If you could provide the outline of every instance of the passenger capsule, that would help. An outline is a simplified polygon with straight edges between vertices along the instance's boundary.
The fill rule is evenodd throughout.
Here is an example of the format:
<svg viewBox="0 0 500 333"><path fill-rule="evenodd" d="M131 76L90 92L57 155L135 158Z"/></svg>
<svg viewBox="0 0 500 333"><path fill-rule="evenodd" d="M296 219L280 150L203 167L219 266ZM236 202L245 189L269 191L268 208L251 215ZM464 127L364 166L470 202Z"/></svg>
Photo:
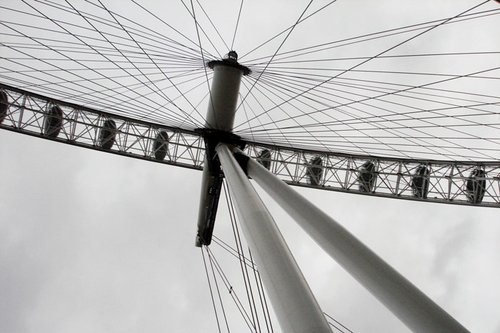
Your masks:
<svg viewBox="0 0 500 333"><path fill-rule="evenodd" d="M417 168L412 178L411 185L414 197L426 199L428 194L429 184L429 175L430 173L428 168L424 165L417 166Z"/></svg>
<svg viewBox="0 0 500 333"><path fill-rule="evenodd" d="M370 161L366 161L359 169L358 181L359 183L359 190L362 192L372 192L374 189L375 182L376 178L375 169L375 164Z"/></svg>
<svg viewBox="0 0 500 333"><path fill-rule="evenodd" d="M309 179L309 183L312 185L318 185L320 184L323 172L323 162L322 160L318 155L310 160L306 173Z"/></svg>
<svg viewBox="0 0 500 333"><path fill-rule="evenodd" d="M167 132L163 130L158 133L158 134L154 142L153 147L154 156L156 160L160 160L160 161L164 160L167 154L168 148L169 137Z"/></svg>
<svg viewBox="0 0 500 333"><path fill-rule="evenodd" d="M7 114L8 106L8 98L7 94L3 91L0 91L0 124L2 123L5 118Z"/></svg>
<svg viewBox="0 0 500 333"><path fill-rule="evenodd" d="M56 138L59 134L62 128L63 122L63 114L62 109L58 106L54 104L49 110L45 116L43 128L43 135L52 138Z"/></svg>
<svg viewBox="0 0 500 333"><path fill-rule="evenodd" d="M116 125L115 121L114 121L110 119L104 121L103 126L100 131L99 135L98 146L104 149L111 149L115 141L116 131L117 133Z"/></svg>
<svg viewBox="0 0 500 333"><path fill-rule="evenodd" d="M466 193L468 201L475 204L478 204L482 202L486 189L486 178L485 180L486 175L485 171L479 168L472 171L468 178L466 182Z"/></svg>
<svg viewBox="0 0 500 333"><path fill-rule="evenodd" d="M258 163L259 163L267 169L270 170L271 162L271 153L268 149L265 149L261 150L256 159Z"/></svg>

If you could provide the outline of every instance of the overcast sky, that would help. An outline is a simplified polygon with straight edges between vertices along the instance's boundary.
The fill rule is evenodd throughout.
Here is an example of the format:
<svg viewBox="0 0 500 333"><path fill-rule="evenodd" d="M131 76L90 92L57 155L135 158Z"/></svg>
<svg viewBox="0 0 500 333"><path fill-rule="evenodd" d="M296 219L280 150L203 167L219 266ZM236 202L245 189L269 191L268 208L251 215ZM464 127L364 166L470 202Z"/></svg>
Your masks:
<svg viewBox="0 0 500 333"><path fill-rule="evenodd" d="M2 166L0 267L0 324L3 332L150 332L173 331L178 332L217 331L199 248L194 248L199 172L171 167L84 150L2 131L0 150ZM500 253L498 213L495 209L488 209L418 203L308 190L301 190L389 262L471 330L477 332L500 332L497 306L500 299L498 284ZM325 312L331 314L355 332L406 332L404 327L301 232L288 217L271 204L277 220ZM237 261L225 256L216 245L212 249L223 257L225 269L243 296ZM218 219L215 234L232 242L228 219ZM232 326L241 327L241 320L233 310Z"/></svg>
<svg viewBox="0 0 500 333"><path fill-rule="evenodd" d="M82 149L1 130L0 135L0 169L3 176L0 181L0 332L97 332L213 332L217 331L200 250L194 244L201 172L168 166ZM500 290L498 283L500 272L500 213L498 209L455 206L403 201L305 189L297 189L338 221L421 289L471 331L500 333ZM273 201L263 194L324 312L331 315L355 332L409 332L398 320L313 243ZM212 248L240 296L244 296L238 262L214 244ZM261 15L252 22L270 22L279 16L278 9L297 14L306 2L297 7L273 0L271 9L262 7ZM223 200L214 234L229 242L233 239ZM244 332L245 326L230 301L227 291L223 291L233 332ZM383 1L376 9L380 12L389 11L397 1ZM168 9L152 2L146 2L159 14ZM462 9L474 5L477 1L456 1ZM253 35L243 30L236 40L252 39ZM355 21L362 26L380 18L364 14L368 22ZM411 16L411 8L399 7L402 13ZM426 2L421 10L432 10L431 2ZM361 11L366 2L360 0L355 2ZM498 50L498 39L490 38Z"/></svg>

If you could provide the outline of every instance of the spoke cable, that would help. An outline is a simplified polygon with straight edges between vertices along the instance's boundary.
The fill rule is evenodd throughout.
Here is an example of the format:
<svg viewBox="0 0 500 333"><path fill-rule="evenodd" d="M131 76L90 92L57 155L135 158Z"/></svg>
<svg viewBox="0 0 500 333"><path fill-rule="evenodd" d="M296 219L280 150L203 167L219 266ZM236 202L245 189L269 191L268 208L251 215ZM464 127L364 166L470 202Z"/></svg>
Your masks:
<svg viewBox="0 0 500 333"><path fill-rule="evenodd" d="M152 88L147 84L138 79L137 76L134 76L126 70L121 67L120 68L140 82L146 87L150 89L151 91L155 91L157 94L161 96L187 117L190 116L175 103L173 103L172 99L165 94L157 85L152 82L149 76L145 76L139 68L125 55L121 51L121 50L116 47L112 41L108 38L98 29L86 18L82 16L87 23L92 27L104 38L106 42L113 46L118 52L138 70L149 82L149 84L153 85L155 89ZM77 9L71 4L66 0L69 6L71 6L75 11L75 12L79 13L79 10ZM173 84L168 77L166 78ZM191 117L195 121L199 121L195 119ZM101 1L99 0L98 1L102 5ZM104 6L103 9L107 9ZM113 14L108 11L111 15Z"/></svg>
<svg viewBox="0 0 500 333"><path fill-rule="evenodd" d="M324 51L339 47L352 45L377 39L387 37L391 37L397 35L420 30L426 29L430 25L441 21L444 19L439 19L426 22L381 31L367 34L350 37L339 40L329 42L297 49L280 53L276 56L283 56L288 54L292 54L286 57L280 57L279 60L287 59ZM500 14L500 9L493 9L484 11L466 14L459 19L444 23L447 25L484 17L494 15ZM255 58L247 62L252 64L260 60L265 60L271 56L264 56L266 57ZM307 52L294 55L293 54L294 53L300 52L308 50ZM313 50L320 47L322 49ZM410 30L403 31L403 30L408 29ZM388 33L390 34L383 35L383 34ZM358 42L357 39L361 39Z"/></svg>
<svg viewBox="0 0 500 333"><path fill-rule="evenodd" d="M80 79L85 79L85 77L77 74L69 72L63 68L56 65L43 59L34 58L45 64L55 68L63 72L70 74L79 78ZM103 92L110 89L110 88L99 83L95 81L95 85L101 87L101 90L93 89L79 84L77 85L85 89L90 90L96 93L111 97L112 96L107 94ZM103 74L96 71L92 68L82 63L75 61L77 63L103 77ZM53 74L47 74L61 80L68 80ZM111 81L120 86L124 88L128 88L117 81L111 80ZM9 26L3 24L1 21L0 24L4 25L22 35L23 34ZM20 50L14 50L27 56L31 57L30 55ZM151 102L160 106L155 100L147 99ZM22 66L29 67L32 69L35 69L25 64L19 64ZM126 89L136 94L136 92L130 89ZM60 55L67 57L65 54L60 53ZM26 39L27 38L33 39L30 37L25 35ZM58 53L55 49L48 48ZM118 94L128 97L122 93ZM13 62L12 60L8 59L9 61ZM41 78L36 78L39 80ZM67 87L64 88L67 89Z"/></svg>
<svg viewBox="0 0 500 333"><path fill-rule="evenodd" d="M288 33L282 41L271 58L266 65L252 85L236 109L237 112L240 106L246 99L249 94L252 90L255 85L259 80L260 76L264 73L266 69L273 60L275 55L276 55L287 40L296 27L300 22L301 19L306 12L310 6L312 4L313 0L311 0L301 14L295 23L288 32Z"/></svg>
<svg viewBox="0 0 500 333"><path fill-rule="evenodd" d="M210 294L213 307L216 319L216 321L219 333L222 333L219 320L218 313L213 292L211 281L206 261L205 256L203 252L203 248L200 248L201 252L204 266L209 287Z"/></svg>
<svg viewBox="0 0 500 333"><path fill-rule="evenodd" d="M239 24L242 10L244 1L242 0L241 0L239 9L237 18L235 27L231 44L231 46L230 50L233 50L235 40Z"/></svg>
<svg viewBox="0 0 500 333"><path fill-rule="evenodd" d="M141 50L164 76L172 85L177 91L188 103L199 116L204 119L203 115L200 114L197 109L179 88L163 70L156 63L142 47L116 18L102 3L101 0L98 0L102 7L104 9L111 15L116 22L127 34L135 43ZM186 118L194 118L189 114L188 114L183 110L170 98L164 94L163 94L170 103L187 116ZM140 72L142 74L144 73L134 65ZM159 88L153 83L158 90ZM148 76L148 80L151 81ZM200 47L201 50L201 44ZM181 125L182 127L182 122Z"/></svg>
<svg viewBox="0 0 500 333"><path fill-rule="evenodd" d="M226 48L229 52L229 47L228 45L217 28L208 14L198 0L196 0L197 3L200 8L203 12L205 16L209 21L209 22ZM192 6L193 14L194 12L194 7Z"/></svg>
<svg viewBox="0 0 500 333"><path fill-rule="evenodd" d="M199 27L199 25L196 18L196 15L194 7L193 2L194 1L190 0L192 11L192 15L194 22L198 41L200 49L201 51L202 49L202 45L198 27ZM204 71L206 79L206 82L209 94L209 101L211 104L212 109L214 109L212 94L211 88L206 66L204 66ZM205 120L206 124L206 126L211 127L215 124L209 124L208 121L208 116ZM202 54L203 63L205 63L204 55ZM217 113L218 112L213 112L214 118ZM217 119L214 120L217 122Z"/></svg>
<svg viewBox="0 0 500 333"><path fill-rule="evenodd" d="M447 22L451 21L463 15L490 1L487 0L466 10L455 16L448 18L443 21L428 28L423 31L416 34L388 48L365 60L360 62L346 70L340 73L335 75L324 81L302 92L297 94L291 98L277 105L280 106L288 103L292 100L296 98L301 96L307 92L317 88L330 81L350 71L351 70L361 66L370 61L377 58L382 55L387 53L392 50L432 30L433 30ZM265 112L269 112L278 107L276 105ZM274 57L274 54L273 56L269 62L271 62ZM238 125L239 127L245 123ZM266 66L263 71L268 67Z"/></svg>
<svg viewBox="0 0 500 333"><path fill-rule="evenodd" d="M206 250L210 265L213 277L214 283L215 284L220 305L227 331L228 332L230 332L230 330L226 314L220 291L215 272L212 254L208 249L208 246L204 246L205 250Z"/></svg>
<svg viewBox="0 0 500 333"><path fill-rule="evenodd" d="M241 56L240 59L242 59L250 54L254 52L262 47L280 36L286 32L290 30L293 30L298 23L301 23L323 10L337 1L338 0L332 0L327 4L303 18L304 19L299 19L296 23L283 30L277 34L267 40L248 52ZM279 56L279 53L274 54ZM254 60L249 61L253 63Z"/></svg>

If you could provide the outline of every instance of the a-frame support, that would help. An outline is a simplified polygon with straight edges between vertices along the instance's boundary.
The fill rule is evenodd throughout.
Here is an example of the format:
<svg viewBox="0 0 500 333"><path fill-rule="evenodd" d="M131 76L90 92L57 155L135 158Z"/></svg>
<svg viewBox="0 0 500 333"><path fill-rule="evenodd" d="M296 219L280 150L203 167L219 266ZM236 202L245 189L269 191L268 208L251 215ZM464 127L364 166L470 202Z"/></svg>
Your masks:
<svg viewBox="0 0 500 333"><path fill-rule="evenodd" d="M449 333L456 333L469 332L463 326L416 287L377 255L341 225L257 162L243 154L240 150L235 149L237 158L246 174L257 182L316 242L352 276L367 289L409 328L414 332L426 333L430 332ZM218 146L217 151L220 155L223 169L226 174L231 165L221 157L229 154L226 146ZM267 249L260 248L260 252L267 252L269 256L273 255L274 249ZM253 221L243 221L248 224L257 224L259 217L255 216ZM228 178L229 187L232 191L236 192L231 183ZM241 199L240 205L245 206L245 199ZM238 196L234 199L238 203ZM261 267L266 270L267 266ZM252 252L256 251L251 247Z"/></svg>
<svg viewBox="0 0 500 333"><path fill-rule="evenodd" d="M249 181L248 176L254 178L299 224L316 242L414 332L462 333L469 332L465 328L339 224L289 187L261 165L237 151L239 164L233 155L232 149L240 142L232 132L241 77L249 73L249 69L237 63L237 54L232 50L225 59L208 63L214 74L208 109L206 129L200 129L206 141L206 154L203 174L196 246L210 245L223 177L227 179L230 190L234 197L238 214L242 223L245 236L255 257L267 291L282 328L286 332L306 333L331 331L317 303L274 221Z"/></svg>

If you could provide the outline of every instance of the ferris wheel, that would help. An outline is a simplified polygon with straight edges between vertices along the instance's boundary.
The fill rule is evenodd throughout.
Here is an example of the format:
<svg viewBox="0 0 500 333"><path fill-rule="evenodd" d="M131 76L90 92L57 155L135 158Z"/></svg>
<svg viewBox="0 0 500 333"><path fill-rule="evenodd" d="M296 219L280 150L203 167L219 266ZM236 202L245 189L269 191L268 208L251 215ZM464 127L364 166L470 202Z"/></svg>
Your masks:
<svg viewBox="0 0 500 333"><path fill-rule="evenodd" d="M376 225L379 203L390 202L383 210L404 201L407 214L427 216L426 208L445 205L473 215L487 211L491 224L499 220L496 208L500 208L500 121L498 16L500 9L497 1L469 1L433 3L306 1L299 3L247 1L184 1L166 2L114 1L61 2L44 0L0 4L0 99L1 146L15 151L21 133L29 136L27 145L41 145L57 157L56 165L76 147L88 148L85 156L112 164L115 158L135 166L123 185L107 186L107 180L120 170L97 171L98 191L80 194L100 209L120 201L120 192L140 191L142 181L169 190L171 197L164 205L163 219L181 221L170 229L190 234L202 253L203 271L187 278L216 316L193 315L193 323L183 319L186 327L206 327L207 331L231 332L223 297L229 300L242 318L242 328L254 332L330 332L353 332L355 323L336 320L335 310L325 309L320 295L314 296L289 250L296 232L281 234L268 210L276 209L275 199L292 218L327 252L318 257L320 271L326 256L330 256L413 331L466 331L459 316L451 316L356 238L348 220L336 221L310 203L332 197L344 203L361 199L366 207L350 206L346 211L353 215L366 208L365 219ZM219 253L236 258L245 285L239 290L226 273ZM143 204L156 212L165 192L157 190L149 197L129 198L139 212ZM45 172L54 189L63 185L59 172ZM127 212L101 219L119 228ZM388 238L379 242L399 244L387 228L375 232ZM162 181L141 173L146 168L167 174ZM190 224L173 212L176 204L189 217ZM172 289L166 294L182 303L182 292ZM79 157L70 163L72 171L88 157ZM457 231L464 225L440 220L431 223L447 223ZM326 210L336 216L335 201ZM78 186L85 187L88 179L82 175ZM173 204L176 193L183 193L183 199ZM135 221L150 221L133 212ZM399 211L396 219L412 219ZM43 160L33 148L25 151ZM365 313L354 312L361 322ZM293 185L303 196L283 184ZM29 195L22 204L30 207ZM177 268L189 276L189 269ZM6 224L12 213L5 213ZM207 278L208 288L200 282ZM258 184L258 192L249 184Z"/></svg>

